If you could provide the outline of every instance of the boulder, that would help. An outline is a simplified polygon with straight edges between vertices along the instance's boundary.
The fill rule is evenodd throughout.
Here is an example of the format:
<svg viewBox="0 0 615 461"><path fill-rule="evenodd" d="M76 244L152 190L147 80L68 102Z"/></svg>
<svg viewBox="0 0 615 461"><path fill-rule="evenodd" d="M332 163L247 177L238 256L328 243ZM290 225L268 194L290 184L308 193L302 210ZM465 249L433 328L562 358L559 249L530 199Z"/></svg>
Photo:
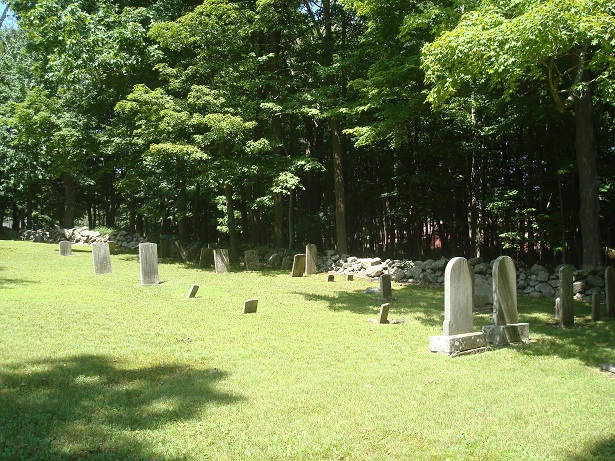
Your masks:
<svg viewBox="0 0 615 461"><path fill-rule="evenodd" d="M486 277L482 275L476 275L474 282L474 307L482 308L488 305L493 305L493 291L492 282Z"/></svg>

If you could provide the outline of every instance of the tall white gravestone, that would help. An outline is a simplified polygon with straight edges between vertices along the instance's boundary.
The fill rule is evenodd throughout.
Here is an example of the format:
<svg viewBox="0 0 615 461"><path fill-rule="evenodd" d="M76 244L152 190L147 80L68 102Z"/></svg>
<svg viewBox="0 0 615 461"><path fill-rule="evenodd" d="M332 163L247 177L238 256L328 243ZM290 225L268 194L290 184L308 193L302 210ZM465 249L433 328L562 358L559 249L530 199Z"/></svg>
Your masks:
<svg viewBox="0 0 615 461"><path fill-rule="evenodd" d="M214 249L214 265L216 273L225 273L229 272L230 268L229 252L228 249Z"/></svg>
<svg viewBox="0 0 615 461"><path fill-rule="evenodd" d="M445 269L445 287L444 304L445 316L443 324L443 336L430 336L430 351L445 353L451 355L457 355L463 353L477 352L485 350L486 341L484 332L474 332L473 315L473 306L472 273L466 259L461 257L451 258Z"/></svg>
<svg viewBox="0 0 615 461"><path fill-rule="evenodd" d="M317 273L317 248L315 244L306 244L305 261L305 275L312 275Z"/></svg>
<svg viewBox="0 0 615 461"><path fill-rule="evenodd" d="M104 242L100 243L94 243L92 246L92 254L94 267L94 271L96 275L112 273L111 265L110 252L109 244Z"/></svg>
<svg viewBox="0 0 615 461"><path fill-rule="evenodd" d="M139 253L140 269L141 285L156 285L159 283L158 270L158 265L157 244L153 243L139 243Z"/></svg>
<svg viewBox="0 0 615 461"><path fill-rule="evenodd" d="M516 271L513 260L507 256L500 256L495 261L492 272L493 282L493 325L484 326L483 331L489 344L498 346L515 342L525 342L529 340L529 323L518 323L517 294Z"/></svg>

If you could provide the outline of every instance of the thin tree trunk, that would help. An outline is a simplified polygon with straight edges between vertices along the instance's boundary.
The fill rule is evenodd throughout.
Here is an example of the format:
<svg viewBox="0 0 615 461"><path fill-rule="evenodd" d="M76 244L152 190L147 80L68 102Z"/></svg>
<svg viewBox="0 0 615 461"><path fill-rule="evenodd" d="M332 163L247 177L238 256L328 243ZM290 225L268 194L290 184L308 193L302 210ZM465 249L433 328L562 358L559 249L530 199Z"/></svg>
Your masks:
<svg viewBox="0 0 615 461"><path fill-rule="evenodd" d="M75 179L71 172L63 172L64 191L65 195L64 200L64 205L63 228L74 228L76 209L76 203L77 187Z"/></svg>
<svg viewBox="0 0 615 461"><path fill-rule="evenodd" d="M229 232L229 257L231 261L239 261L239 255L237 233L234 214L233 197L233 192L231 184L226 184L224 188L225 195L226 199L227 213L227 224Z"/></svg>
<svg viewBox="0 0 615 461"><path fill-rule="evenodd" d="M582 249L582 268L595 268L601 264L601 245L599 199L599 178L597 172L597 153L594 129L594 115L592 101L591 84L587 90L582 92L575 100L574 106L576 127L576 160L579 177L580 206L579 215L581 229Z"/></svg>

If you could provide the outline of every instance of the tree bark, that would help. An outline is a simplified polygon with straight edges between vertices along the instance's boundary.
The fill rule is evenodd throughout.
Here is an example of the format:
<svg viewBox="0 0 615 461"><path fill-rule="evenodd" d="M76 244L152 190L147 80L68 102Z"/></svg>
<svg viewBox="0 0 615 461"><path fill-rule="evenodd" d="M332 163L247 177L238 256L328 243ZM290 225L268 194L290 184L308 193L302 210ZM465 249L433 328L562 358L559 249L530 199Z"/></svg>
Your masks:
<svg viewBox="0 0 615 461"><path fill-rule="evenodd" d="M239 255L237 233L234 214L233 197L232 198L233 192L231 184L226 184L224 188L225 195L226 199L227 211L227 224L229 232L229 257L231 261L239 261Z"/></svg>
<svg viewBox="0 0 615 461"><path fill-rule="evenodd" d="M599 178L597 172L597 153L594 129L594 115L592 101L591 84L587 90L582 92L575 100L574 105L576 129L576 138L575 142L576 154L576 160L579 178L580 207L579 214L581 230L582 248L582 267L587 269L599 266L601 261L600 215L599 206Z"/></svg>
<svg viewBox="0 0 615 461"><path fill-rule="evenodd" d="M64 188L65 196L64 205L63 228L74 228L76 209L76 203L77 187L75 179L72 172L64 172L63 175Z"/></svg>
<svg viewBox="0 0 615 461"><path fill-rule="evenodd" d="M346 221L345 194L345 190L343 170L343 148L341 140L341 121L336 117L331 117L330 123L332 142L333 167L335 190L335 201L336 231L336 250L340 255L348 252L347 244Z"/></svg>

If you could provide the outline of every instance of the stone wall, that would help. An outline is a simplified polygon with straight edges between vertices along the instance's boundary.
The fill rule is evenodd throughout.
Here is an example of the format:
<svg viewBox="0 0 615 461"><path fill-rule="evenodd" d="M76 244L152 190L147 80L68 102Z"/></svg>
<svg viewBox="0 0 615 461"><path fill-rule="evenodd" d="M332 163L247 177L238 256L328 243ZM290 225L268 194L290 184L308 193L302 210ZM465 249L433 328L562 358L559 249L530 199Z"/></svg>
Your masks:
<svg viewBox="0 0 615 461"><path fill-rule="evenodd" d="M145 237L135 234L131 234L125 231L114 231L106 235L101 235L99 232L90 230L87 226L83 226L69 229L64 229L58 228L50 230L25 230L20 232L22 240L27 240L36 242L57 243L63 240L67 240L74 244L84 244L88 245L101 242L115 241L118 246L133 249L137 249L139 244L146 241Z"/></svg>

